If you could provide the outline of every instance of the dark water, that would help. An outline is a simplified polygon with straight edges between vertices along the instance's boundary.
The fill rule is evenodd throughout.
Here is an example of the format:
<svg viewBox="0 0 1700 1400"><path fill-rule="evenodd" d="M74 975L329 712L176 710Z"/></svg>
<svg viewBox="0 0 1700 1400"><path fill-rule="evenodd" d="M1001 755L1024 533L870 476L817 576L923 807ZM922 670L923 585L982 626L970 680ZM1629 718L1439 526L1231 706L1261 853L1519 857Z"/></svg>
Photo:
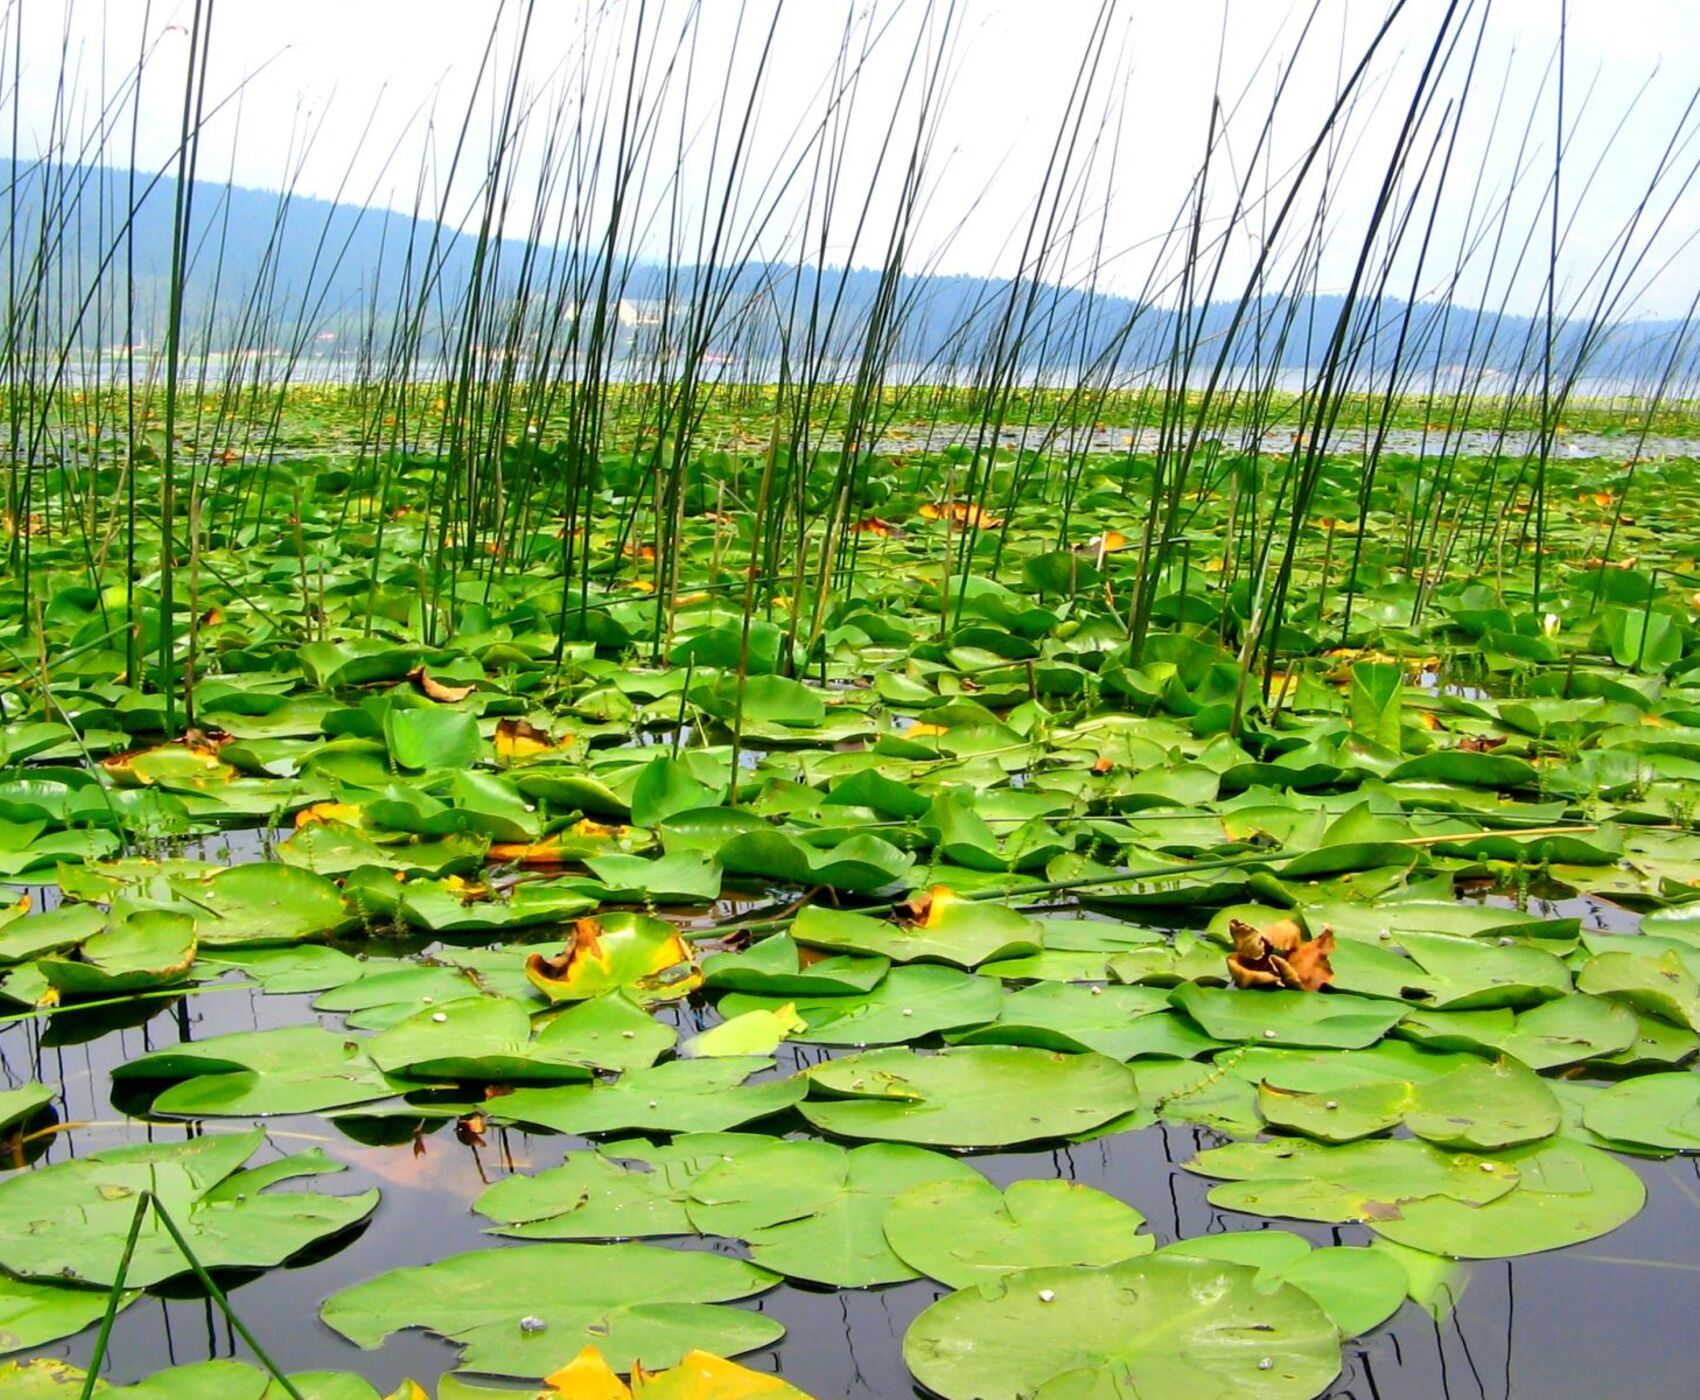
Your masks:
<svg viewBox="0 0 1700 1400"><path fill-rule="evenodd" d="M1693 1158L1639 1164L1650 1198L1641 1216L1603 1240L1556 1253L1474 1265L1456 1310L1438 1323L1411 1303L1386 1326L1347 1346L1332 1400L1566 1400L1570 1397L1675 1397L1700 1395L1700 1165ZM492 1131L484 1148L462 1145L445 1126L413 1145L363 1147L317 1116L266 1120L272 1154L281 1155L320 1145L349 1170L315 1182L317 1189L347 1194L378 1186L383 1200L366 1226L321 1259L239 1281L230 1295L243 1320L286 1368L358 1371L386 1394L405 1376L429 1385L456 1360L454 1348L417 1331L398 1334L379 1351L361 1352L317 1320L318 1305L333 1292L386 1270L504 1243L484 1234L469 1205L490 1180L554 1165L582 1139ZM177 1041L314 1020L340 1028L340 1018L312 1012L308 996L269 996L239 987L154 1003L146 1020L130 1009L123 1025L92 1011L0 1024L0 1084L7 1088L34 1078L63 1088L60 1119L78 1125L56 1136L44 1160L58 1161L125 1142L174 1138L190 1129L129 1121L112 1107L109 1072L123 1061ZM901 1337L912 1318L944 1290L919 1281L878 1290L832 1292L783 1285L748 1304L783 1321L788 1333L777 1348L740 1359L756 1369L775 1371L820 1400L918 1395L901 1360ZM996 1182L1061 1175L1112 1193L1143 1211L1160 1242L1271 1223L1210 1207L1204 1182L1177 1165L1218 1140L1204 1130L1164 1125L1057 1151L982 1155L975 1162ZM108 1378L131 1382L169 1365L248 1354L206 1300L146 1296L119 1316L108 1353ZM1581 915L1589 927L1624 927L1625 915L1595 901L1570 901L1556 912ZM1322 1243L1361 1243L1370 1237L1362 1228L1281 1223ZM92 1351L92 1330L34 1353L84 1363ZM672 1010L687 1030L712 1012ZM812 1062L822 1051L799 1046L792 1054ZM734 1245L685 1241L685 1246L736 1250Z"/></svg>

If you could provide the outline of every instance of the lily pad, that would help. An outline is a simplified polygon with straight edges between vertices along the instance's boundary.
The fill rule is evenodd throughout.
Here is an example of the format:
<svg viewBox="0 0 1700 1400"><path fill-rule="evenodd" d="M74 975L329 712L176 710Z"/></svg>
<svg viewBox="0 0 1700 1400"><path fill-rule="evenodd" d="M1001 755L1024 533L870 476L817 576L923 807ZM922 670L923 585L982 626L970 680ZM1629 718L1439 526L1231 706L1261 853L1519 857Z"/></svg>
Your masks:
<svg viewBox="0 0 1700 1400"><path fill-rule="evenodd" d="M20 1173L0 1181L0 1265L22 1278L66 1280L104 1285L114 1280L141 1189L155 1191L205 1268L264 1267L279 1264L303 1249L366 1218L378 1203L376 1190L342 1198L315 1192L267 1192L261 1188L292 1178L323 1175L343 1169L316 1149L244 1172L241 1167L265 1139L258 1129L238 1134L214 1134L175 1143L140 1143ZM186 1272L189 1265L157 1217L149 1215L138 1238L126 1281L141 1288Z"/></svg>
<svg viewBox="0 0 1700 1400"><path fill-rule="evenodd" d="M862 995L795 998L759 997L733 993L721 999L721 1014L731 1019L757 1011L778 1012L788 1006L804 1024L795 1039L833 1045L860 1046L902 1043L942 1031L989 1022L997 1016L1003 993L997 981L944 966L895 966L872 991Z"/></svg>
<svg viewBox="0 0 1700 1400"><path fill-rule="evenodd" d="M408 1327L424 1327L458 1346L466 1369L498 1376L541 1378L586 1344L594 1343L615 1370L667 1368L699 1346L730 1356L772 1344L785 1329L766 1315L719 1306L770 1288L777 1276L748 1262L701 1251L678 1251L639 1244L543 1244L454 1255L425 1266L397 1269L333 1295L320 1310L324 1322L362 1348L378 1348L389 1334Z"/></svg>
<svg viewBox="0 0 1700 1400"><path fill-rule="evenodd" d="M1123 1395L1179 1400L1206 1395L1229 1395L1256 1400L1306 1400L1327 1387L1339 1370L1339 1333L1314 1299L1290 1284L1265 1293L1256 1286L1256 1269L1233 1263L1155 1255L1100 1268L1042 1268L1023 1271L948 1295L921 1313L904 1337L904 1358L918 1381L947 1400L986 1400Z"/></svg>
<svg viewBox="0 0 1700 1400"><path fill-rule="evenodd" d="M662 1148L643 1140L609 1142L595 1151L572 1151L560 1166L528 1175L513 1175L488 1188L474 1203L474 1209L498 1223L498 1233L521 1238L571 1240L634 1238L694 1233L686 1207L688 1191L696 1176L741 1152L771 1146L773 1139L749 1133L682 1134Z"/></svg>
<svg viewBox="0 0 1700 1400"><path fill-rule="evenodd" d="M751 1075L772 1067L772 1060L756 1057L728 1057L672 1061L653 1068L624 1074L612 1084L599 1083L523 1089L490 1101L486 1108L492 1121L521 1123L579 1135L614 1132L719 1132L771 1115L797 1103L807 1087L800 1078L747 1081Z"/></svg>
<svg viewBox="0 0 1700 1400"><path fill-rule="evenodd" d="M1369 1220L1371 1228L1394 1242L1447 1257L1464 1259L1508 1257L1563 1247L1601 1236L1637 1215L1647 1196L1639 1175L1605 1151L1560 1139L1511 1150L1498 1160L1518 1172L1517 1189L1484 1203L1472 1204L1445 1195L1408 1201L1395 1217Z"/></svg>
<svg viewBox="0 0 1700 1400"><path fill-rule="evenodd" d="M813 1125L836 1136L950 1147L996 1147L1082 1134L1140 1106L1132 1074L1120 1063L1098 1054L1068 1055L1022 1047L971 1046L924 1054L896 1047L827 1062L809 1071L807 1077L817 1094L798 1106Z"/></svg>
<svg viewBox="0 0 1700 1400"><path fill-rule="evenodd" d="M1041 951L1042 935L1038 923L1006 907L985 902L964 900L947 890L932 890L924 916L910 923L898 923L816 905L806 906L792 926L792 936L800 943L842 953L882 956L894 962L944 962L970 970L992 959L1034 955Z"/></svg>
<svg viewBox="0 0 1700 1400"><path fill-rule="evenodd" d="M1055 1265L1107 1265L1150 1252L1156 1244L1152 1236L1139 1233L1145 1217L1114 1197L1078 1183L1059 1180L1016 1181L1003 1191L976 1174L968 1178L937 1181L911 1187L896 1198L883 1220L886 1238L903 1263L954 1288L965 1288L1026 1268Z"/></svg>
<svg viewBox="0 0 1700 1400"><path fill-rule="evenodd" d="M195 922L186 915L167 911L143 910L114 921L79 945L75 956L57 953L40 959L36 965L49 984L66 996L103 996L172 985L187 979L196 951Z"/></svg>
<svg viewBox="0 0 1700 1400"><path fill-rule="evenodd" d="M883 1226L889 1208L907 1189L941 1184L984 1181L970 1166L949 1157L917 1148L879 1143L849 1150L818 1141L780 1141L736 1155L699 1175L690 1185L687 1210L697 1231L746 1240L754 1262L790 1277L838 1287L865 1287L915 1278L917 1271L891 1250Z"/></svg>

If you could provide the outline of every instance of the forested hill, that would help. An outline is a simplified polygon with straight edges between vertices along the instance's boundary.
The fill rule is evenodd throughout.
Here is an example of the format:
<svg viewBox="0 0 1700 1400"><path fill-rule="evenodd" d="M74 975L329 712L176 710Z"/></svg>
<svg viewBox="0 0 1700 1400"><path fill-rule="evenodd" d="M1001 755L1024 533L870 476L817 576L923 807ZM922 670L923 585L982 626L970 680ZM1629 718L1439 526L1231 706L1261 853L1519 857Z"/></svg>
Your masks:
<svg viewBox="0 0 1700 1400"><path fill-rule="evenodd" d="M439 228L433 217L198 181L193 187L185 313L190 343L212 349L318 347L383 342L404 324L415 328L421 353L432 354L480 268L483 307L511 305L524 285L537 316L570 317L576 299L562 289L576 282L594 290L584 255L500 239L479 252L476 234ZM14 307L28 303L38 333L62 345L75 329L84 346L121 344L125 338L125 276L133 268L134 340L157 345L165 333L176 195L173 179L100 167L1 163L0 213ZM831 324L834 353L856 355L881 281L875 269L811 269L752 262L706 270L633 260L614 269L614 319L633 346L669 303L681 304L713 278L720 312L707 350L759 361L777 346L777 315ZM1385 374L1396 357L1407 375L1461 368L1510 375L1536 361L1546 341L1543 322L1464 307L1383 299L1358 305L1352 330L1364 341L1357 372ZM1131 372L1163 364L1175 341L1174 312L1087 290L1047 285L1018 299L1027 312L1019 362L1023 370L1063 373L1108 362ZM962 373L984 356L1010 301L1008 282L970 276L915 274L901 279L890 359ZM1195 312L1199 364L1211 365L1238 313L1229 362L1301 370L1322 360L1344 305L1340 297L1264 297L1242 311L1228 300ZM1651 383L1662 374L1676 345L1681 379L1700 373L1700 344L1675 321L1632 320L1597 330L1575 319L1558 328L1555 359L1562 371L1587 346L1586 375Z"/></svg>

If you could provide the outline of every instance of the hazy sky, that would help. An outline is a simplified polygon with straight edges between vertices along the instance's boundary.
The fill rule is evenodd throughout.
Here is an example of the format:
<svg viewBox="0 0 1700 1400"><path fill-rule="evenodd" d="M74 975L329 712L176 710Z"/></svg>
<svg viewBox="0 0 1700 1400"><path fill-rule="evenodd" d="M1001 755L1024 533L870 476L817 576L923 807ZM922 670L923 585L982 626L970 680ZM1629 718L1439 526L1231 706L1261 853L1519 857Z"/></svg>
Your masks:
<svg viewBox="0 0 1700 1400"><path fill-rule="evenodd" d="M1077 75L1091 53L1100 53L1061 218L1078 232L1049 268L1131 294L1165 290L1177 261L1170 233L1189 208L1214 94L1223 102L1227 135L1212 160L1211 228L1221 229L1286 63L1293 67L1253 189L1279 192L1386 10L1376 1L1275 0L1133 0L1114 7L1097 49L1091 43L1099 0L957 0L958 27L944 55L949 85L937 107L911 263L971 274L1013 271ZM248 185L408 208L426 169L432 205L467 111L475 113L461 170L481 173L524 7L455 0L217 0L207 100L225 102L205 132L200 174ZM1683 137L1639 228L1667 221L1636 282L1635 314L1681 314L1699 282L1700 185L1681 193L1700 152L1689 104L1700 81L1700 4L1693 0L1570 0L1566 106L1573 143L1565 162L1560 297L1588 302L1587 279L1631 217L1673 132ZM878 30L846 120L840 204L828 233L828 260L875 264L883 254L918 108L915 58L939 38L942 8L856 0L793 0L782 9L761 82L734 220L754 252L791 259L810 210L808 157L848 19L857 42ZM1554 125L1559 0L1496 0L1488 15L1420 289L1443 292L1464 244L1473 247L1459 296L1496 299L1508 284L1520 310L1539 303ZM8 48L23 22L22 146L127 161L132 110L123 92L142 48L149 50L136 127L139 166L166 166L178 141L190 0L12 0L6 12ZM687 0L649 0L649 55L660 64L677 33L692 35L694 67L662 84L641 247L660 251L671 200L691 219L720 201L729 131L713 160L713 112L740 114L758 74L773 0L702 0L694 27ZM603 100L622 89L637 15L636 0L537 0L517 90L533 109L514 167L524 172L507 226L520 231L540 184L547 134L567 93ZM1373 64L1338 142L1320 284L1335 291L1346 283L1396 135L1446 3L1409 0ZM1438 168L1484 5L1460 3L1459 44L1411 160ZM1268 204L1235 233L1223 291L1251 265ZM1487 271L1495 228L1508 248L1542 240L1514 279L1507 252ZM477 180L462 179L444 205L457 222L474 206ZM1415 248L1429 213L1427 195L1417 201L1407 242ZM477 76L493 22L497 27L492 70ZM894 109L896 149L878 157ZM109 114L104 144L93 136L104 103ZM855 213L871 209L858 239Z"/></svg>

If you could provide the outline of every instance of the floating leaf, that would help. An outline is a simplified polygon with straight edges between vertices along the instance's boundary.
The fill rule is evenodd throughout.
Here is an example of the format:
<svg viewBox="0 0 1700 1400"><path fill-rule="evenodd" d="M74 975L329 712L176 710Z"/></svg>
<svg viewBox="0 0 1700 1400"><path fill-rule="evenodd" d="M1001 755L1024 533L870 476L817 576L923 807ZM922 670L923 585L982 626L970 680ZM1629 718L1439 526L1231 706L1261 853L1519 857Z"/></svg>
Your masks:
<svg viewBox="0 0 1700 1400"><path fill-rule="evenodd" d="M994 1147L1039 1141L1086 1132L1139 1106L1132 1074L1118 1062L1097 1054L1067 1055L1016 1047L973 1045L927 1055L904 1049L885 1049L827 1062L807 1072L809 1083L821 1093L799 1105L799 1110L818 1128L838 1136L952 1147Z"/></svg>
<svg viewBox="0 0 1700 1400"><path fill-rule="evenodd" d="M559 955L550 959L534 952L526 959L525 970L530 981L552 1001L583 999L621 988L644 1000L673 1000L687 995L701 984L701 974L690 949L671 924L641 915L615 913L599 919L580 918L574 926L571 940Z"/></svg>
<svg viewBox="0 0 1700 1400"><path fill-rule="evenodd" d="M66 996L108 996L123 992L171 985L186 980L196 953L195 921L181 913L143 909L113 922L81 943L75 954L54 954L40 959L37 965L49 984Z"/></svg>
<svg viewBox="0 0 1700 1400"><path fill-rule="evenodd" d="M1206 1150L1185 1165L1189 1170L1228 1181L1211 1189L1209 1200L1222 1209L1329 1222L1395 1220L1416 1201L1449 1200L1474 1211L1511 1192L1520 1180L1516 1158L1450 1154L1422 1141L1373 1139L1339 1146L1325 1146L1297 1139L1237 1144Z"/></svg>
<svg viewBox="0 0 1700 1400"><path fill-rule="evenodd" d="M568 1085L549 1088L524 1088L490 1102L488 1111L493 1121L523 1123L579 1135L614 1132L719 1132L789 1108L801 1098L806 1088L800 1079L775 1079L746 1083L750 1075L772 1066L772 1061L752 1056L674 1061L624 1075L612 1084Z"/></svg>
<svg viewBox="0 0 1700 1400"><path fill-rule="evenodd" d="M948 1400L1020 1400L1024 1397L1138 1396L1164 1400L1210 1395L1246 1397L1250 1400L1307 1400L1327 1387L1339 1370L1339 1335L1327 1315L1304 1291L1287 1284L1265 1293L1256 1286L1256 1269L1232 1263L1154 1255L1101 1268L1039 1268L1016 1273L948 1295L920 1313L904 1338L904 1358L920 1383Z"/></svg>
<svg viewBox="0 0 1700 1400"><path fill-rule="evenodd" d="M1634 1171L1603 1151L1578 1143L1562 1140L1514 1149L1498 1159L1518 1172L1516 1189L1489 1202L1472 1205L1446 1195L1406 1202L1395 1217L1370 1220L1370 1227L1394 1242L1453 1258L1493 1258L1535 1253L1599 1237L1634 1217L1645 1203L1646 1189Z"/></svg>
<svg viewBox="0 0 1700 1400"><path fill-rule="evenodd" d="M1686 1153L1700 1152L1700 1078L1690 1073L1649 1075L1613 1084L1588 1100L1581 1119L1589 1130L1611 1141Z"/></svg>
<svg viewBox="0 0 1700 1400"><path fill-rule="evenodd" d="M0 1275L0 1354L35 1348L78 1332L100 1320L106 1311L109 1291L95 1288L80 1288L23 1280ZM139 1291L126 1291L120 1295L119 1308L126 1307L139 1296ZM0 1394L11 1394L4 1372L0 1370Z"/></svg>
<svg viewBox="0 0 1700 1400"><path fill-rule="evenodd" d="M1326 1311L1344 1337L1358 1336L1382 1324L1397 1311L1410 1288L1406 1272L1387 1249L1341 1246L1314 1249L1303 1237L1281 1230L1256 1230L1184 1239L1163 1248L1161 1254L1248 1264L1257 1268L1256 1286L1266 1290L1287 1282L1308 1294Z"/></svg>
<svg viewBox="0 0 1700 1400"><path fill-rule="evenodd" d="M1297 991L1248 992L1186 984L1175 990L1170 1000L1201 1026L1207 1035L1222 1041L1309 1047L1360 1048L1375 1043L1405 1015L1401 1005L1343 994L1318 995Z"/></svg>
<svg viewBox="0 0 1700 1400"><path fill-rule="evenodd" d="M837 952L882 956L896 962L928 961L948 963L970 970L991 959L1037 954L1041 948L1041 932L1038 923L1004 906L963 899L944 887L935 887L919 901L923 910L913 922L897 923L815 905L805 906L792 926L792 936L800 943Z"/></svg>
<svg viewBox="0 0 1700 1400"><path fill-rule="evenodd" d="M947 967L924 965L894 967L871 992L858 996L799 997L785 1000L734 993L723 998L719 1007L723 1016L736 1017L760 1010L776 1012L787 1005L804 1024L793 1038L832 1045L862 1046L901 1043L939 1032L990 1021L997 1015L1003 994L997 981Z"/></svg>
<svg viewBox="0 0 1700 1400"><path fill-rule="evenodd" d="M1115 1198L1078 1183L1055 1180L1016 1181L1003 1192L977 1174L967 1178L942 1180L914 1186L898 1195L884 1219L885 1235L895 1253L910 1267L959 1290L1026 1268L1053 1265L1108 1265L1152 1251L1154 1238L1138 1232L1145 1217Z"/></svg>
<svg viewBox="0 0 1700 1400"><path fill-rule="evenodd" d="M189 1118L309 1113L371 1102L396 1095L401 1088L389 1081L355 1041L317 1026L291 1026L256 1032L239 1032L155 1051L116 1067L113 1079L177 1081L153 1099L152 1113Z"/></svg>
<svg viewBox="0 0 1700 1400"><path fill-rule="evenodd" d="M848 1150L820 1141L779 1141L738 1154L698 1175L690 1186L687 1209L697 1231L746 1240L754 1262L787 1276L839 1287L864 1287L915 1278L915 1270L893 1253L883 1228L888 1209L909 1188L942 1182L983 1181L968 1165L934 1152L882 1143Z"/></svg>
<svg viewBox="0 0 1700 1400"><path fill-rule="evenodd" d="M774 1139L752 1134L706 1133L680 1135L661 1148L642 1140L609 1142L596 1151L571 1151L560 1166L530 1175L513 1175L488 1188L474 1203L474 1209L498 1222L498 1233L530 1239L606 1239L689 1234L695 1232L686 1209L687 1192L695 1176L745 1150L768 1147ZM626 1165L628 1158L643 1165Z"/></svg>
<svg viewBox="0 0 1700 1400"><path fill-rule="evenodd" d="M267 1192L261 1188L295 1177L323 1175L343 1169L316 1149L248 1171L239 1170L265 1139L259 1130L121 1147L16 1174L0 1182L0 1264L16 1276L107 1285L114 1280L141 1189L155 1192L205 1268L264 1267L279 1264L303 1249L364 1219L378 1204L376 1190L344 1198L312 1192ZM138 1238L127 1276L128 1283L141 1288L186 1272L189 1265L158 1219L150 1217Z"/></svg>
<svg viewBox="0 0 1700 1400"><path fill-rule="evenodd" d="M699 1251L676 1251L639 1244L545 1244L454 1255L422 1267L397 1269L333 1295L320 1310L324 1322L361 1347L375 1349L391 1333L407 1327L426 1327L460 1348L466 1368L493 1375L538 1378L553 1368L553 1359L593 1342L615 1370L669 1367L700 1345L731 1355L770 1345L784 1333L781 1325L767 1316L717 1305L763 1291L775 1282L775 1275L744 1261Z"/></svg>

